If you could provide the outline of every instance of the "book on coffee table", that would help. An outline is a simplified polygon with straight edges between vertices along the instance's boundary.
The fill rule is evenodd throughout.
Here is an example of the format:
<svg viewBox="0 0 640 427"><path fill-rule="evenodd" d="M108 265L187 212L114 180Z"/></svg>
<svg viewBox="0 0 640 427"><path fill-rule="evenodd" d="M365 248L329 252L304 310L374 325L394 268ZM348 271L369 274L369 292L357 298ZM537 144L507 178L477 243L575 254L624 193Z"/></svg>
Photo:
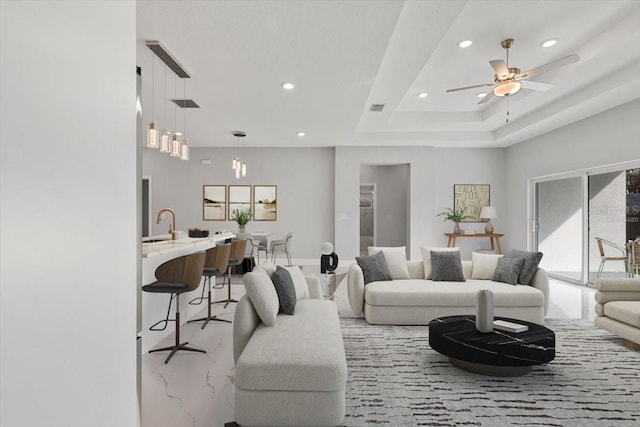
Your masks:
<svg viewBox="0 0 640 427"><path fill-rule="evenodd" d="M494 329L503 330L509 332L518 333L528 331L528 326L516 323L503 320L495 320L493 324Z"/></svg>

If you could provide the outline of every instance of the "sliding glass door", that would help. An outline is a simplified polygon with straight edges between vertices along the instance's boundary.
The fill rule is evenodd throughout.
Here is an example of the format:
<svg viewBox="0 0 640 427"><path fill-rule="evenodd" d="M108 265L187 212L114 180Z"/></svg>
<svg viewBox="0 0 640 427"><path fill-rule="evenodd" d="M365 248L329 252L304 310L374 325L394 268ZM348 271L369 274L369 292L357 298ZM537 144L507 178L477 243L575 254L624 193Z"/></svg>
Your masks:
<svg viewBox="0 0 640 427"><path fill-rule="evenodd" d="M583 180L580 176L539 182L535 186L537 228L535 241L537 249L544 254L540 266L546 270L548 274L570 282L582 283L583 261Z"/></svg>
<svg viewBox="0 0 640 427"><path fill-rule="evenodd" d="M619 166L569 173L552 177L532 180L532 249L541 251L544 255L540 265L553 277L579 284L594 283L597 277L622 277L626 276L625 245L629 240L634 240L640 236L640 171L638 160L627 164L633 168ZM602 263L603 256L607 259Z"/></svg>

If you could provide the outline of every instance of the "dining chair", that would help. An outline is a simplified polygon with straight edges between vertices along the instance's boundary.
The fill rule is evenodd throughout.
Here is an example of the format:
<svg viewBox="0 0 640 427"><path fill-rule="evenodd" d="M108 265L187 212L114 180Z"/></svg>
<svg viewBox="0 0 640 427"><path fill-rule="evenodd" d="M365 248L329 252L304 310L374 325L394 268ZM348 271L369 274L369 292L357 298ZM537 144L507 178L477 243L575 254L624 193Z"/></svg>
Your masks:
<svg viewBox="0 0 640 427"><path fill-rule="evenodd" d="M272 255L272 261L275 265L277 254L280 253L285 254L288 262L288 266L292 266L292 262L289 248L293 237L293 232L288 232L283 239L275 240L271 241L270 248Z"/></svg>

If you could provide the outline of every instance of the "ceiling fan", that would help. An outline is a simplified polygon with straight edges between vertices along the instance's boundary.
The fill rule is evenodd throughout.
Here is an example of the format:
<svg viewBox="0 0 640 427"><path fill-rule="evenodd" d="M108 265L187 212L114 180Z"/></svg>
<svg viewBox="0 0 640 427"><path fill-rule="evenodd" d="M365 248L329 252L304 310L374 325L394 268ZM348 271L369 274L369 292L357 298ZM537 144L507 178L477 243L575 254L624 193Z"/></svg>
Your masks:
<svg viewBox="0 0 640 427"><path fill-rule="evenodd" d="M493 83L486 83L452 89L448 89L447 92L452 92L488 86L492 86L492 90L477 103L483 104L489 101L495 96L503 97L515 94L522 88L540 91L546 91L552 88L553 84L527 80L530 78L559 67L567 65L571 63L579 61L578 55L573 54L534 68L525 72L521 72L519 68L509 68L509 50L515 40L510 38L502 41L501 45L506 51L506 62L502 59L489 61L495 72Z"/></svg>

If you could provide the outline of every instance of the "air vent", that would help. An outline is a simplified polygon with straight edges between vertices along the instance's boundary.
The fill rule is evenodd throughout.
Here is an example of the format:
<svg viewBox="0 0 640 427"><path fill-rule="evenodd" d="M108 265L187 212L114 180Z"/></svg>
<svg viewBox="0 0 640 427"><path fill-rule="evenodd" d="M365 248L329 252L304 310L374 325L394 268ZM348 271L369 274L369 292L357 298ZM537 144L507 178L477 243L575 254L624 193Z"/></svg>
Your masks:
<svg viewBox="0 0 640 427"><path fill-rule="evenodd" d="M178 106L182 108L200 108L200 106L191 99L171 99L171 101L175 103Z"/></svg>
<svg viewBox="0 0 640 427"><path fill-rule="evenodd" d="M370 111L373 112L378 112L382 111L385 105L386 104L372 104L370 107Z"/></svg>

